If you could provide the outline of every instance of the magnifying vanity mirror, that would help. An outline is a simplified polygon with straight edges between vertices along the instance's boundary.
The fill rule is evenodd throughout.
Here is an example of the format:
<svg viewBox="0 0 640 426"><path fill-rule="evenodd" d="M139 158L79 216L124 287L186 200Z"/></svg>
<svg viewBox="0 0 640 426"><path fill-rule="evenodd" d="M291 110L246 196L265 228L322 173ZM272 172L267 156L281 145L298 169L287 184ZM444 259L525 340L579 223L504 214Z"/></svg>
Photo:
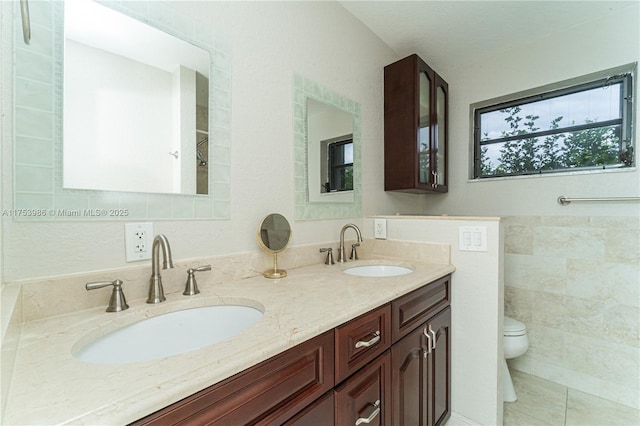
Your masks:
<svg viewBox="0 0 640 426"><path fill-rule="evenodd" d="M274 279L283 278L287 276L286 270L278 269L277 258L277 254L286 248L291 238L292 231L289 223L285 217L276 213L272 213L265 217L260 223L257 234L257 240L259 245L265 252L273 254L273 268L266 271L262 274L267 278Z"/></svg>

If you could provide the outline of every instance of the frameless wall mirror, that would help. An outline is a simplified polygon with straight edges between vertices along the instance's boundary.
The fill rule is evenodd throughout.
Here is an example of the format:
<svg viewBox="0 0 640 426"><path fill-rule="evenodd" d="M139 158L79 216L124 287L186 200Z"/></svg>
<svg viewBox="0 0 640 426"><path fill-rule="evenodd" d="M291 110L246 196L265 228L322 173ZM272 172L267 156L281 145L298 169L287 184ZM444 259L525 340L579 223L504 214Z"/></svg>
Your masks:
<svg viewBox="0 0 640 426"><path fill-rule="evenodd" d="M13 44L15 63L13 76L15 91L14 114L14 208L31 214L13 218L19 221L52 221L159 219L225 219L230 217L231 119L231 60L228 41L216 34L209 24L181 15L171 2L100 0L33 2L29 13L34 21L51 20L52 25L37 25L37 44L27 45L16 37ZM145 30L127 30L121 21L127 21ZM85 8L100 9L97 23ZM121 39L96 42L106 33ZM114 50L113 43L128 47L127 52ZM155 32L163 41L155 42L147 32ZM52 46L45 55L38 46ZM97 171L103 166L107 167L107 177ZM124 65L126 71L116 71L116 64Z"/></svg>
<svg viewBox="0 0 640 426"><path fill-rule="evenodd" d="M63 132L63 187L68 188L155 193L207 194L208 158L209 52L151 26L90 0L65 1Z"/></svg>
<svg viewBox="0 0 640 426"><path fill-rule="evenodd" d="M286 248L290 240L292 232L289 223L285 217L277 213L273 213L265 217L260 223L257 234L257 240L260 247L267 252L273 254L273 260L274 264L273 268L266 271L263 274L266 278L275 279L287 277L287 271L278 268L277 259L277 254Z"/></svg>
<svg viewBox="0 0 640 426"><path fill-rule="evenodd" d="M308 189L310 202L353 202L353 114L341 110L332 105L307 97L307 159Z"/></svg>
<svg viewBox="0 0 640 426"><path fill-rule="evenodd" d="M359 216L361 211L360 116L360 104L345 97L302 76L294 76L294 119L296 214L297 220L314 219L346 218Z"/></svg>

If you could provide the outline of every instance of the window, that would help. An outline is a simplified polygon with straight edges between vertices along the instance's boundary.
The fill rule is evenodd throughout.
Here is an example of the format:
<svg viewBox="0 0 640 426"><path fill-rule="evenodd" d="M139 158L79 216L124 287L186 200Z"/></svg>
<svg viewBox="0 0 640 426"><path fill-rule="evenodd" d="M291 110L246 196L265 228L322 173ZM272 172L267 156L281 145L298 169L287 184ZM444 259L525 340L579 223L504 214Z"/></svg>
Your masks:
<svg viewBox="0 0 640 426"><path fill-rule="evenodd" d="M474 110L474 178L481 178L537 174L588 169L605 169L632 166L634 159L632 140L632 66L610 71L618 72L576 79L571 86L549 90L544 88L530 91L525 96L515 95L506 101L482 103L488 106L477 106Z"/></svg>
<svg viewBox="0 0 640 426"><path fill-rule="evenodd" d="M326 192L353 190L353 142L350 134L348 139L330 143L328 146L328 181L326 184Z"/></svg>

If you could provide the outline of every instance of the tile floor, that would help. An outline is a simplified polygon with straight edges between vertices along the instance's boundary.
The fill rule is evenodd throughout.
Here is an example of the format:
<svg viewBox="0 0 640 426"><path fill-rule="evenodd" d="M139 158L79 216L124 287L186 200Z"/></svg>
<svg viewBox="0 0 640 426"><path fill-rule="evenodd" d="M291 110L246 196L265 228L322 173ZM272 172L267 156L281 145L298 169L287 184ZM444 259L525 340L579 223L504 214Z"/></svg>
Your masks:
<svg viewBox="0 0 640 426"><path fill-rule="evenodd" d="M504 403L503 426L640 426L640 411L623 405L600 398L533 376L517 371L511 370L514 386L519 399L513 403Z"/></svg>

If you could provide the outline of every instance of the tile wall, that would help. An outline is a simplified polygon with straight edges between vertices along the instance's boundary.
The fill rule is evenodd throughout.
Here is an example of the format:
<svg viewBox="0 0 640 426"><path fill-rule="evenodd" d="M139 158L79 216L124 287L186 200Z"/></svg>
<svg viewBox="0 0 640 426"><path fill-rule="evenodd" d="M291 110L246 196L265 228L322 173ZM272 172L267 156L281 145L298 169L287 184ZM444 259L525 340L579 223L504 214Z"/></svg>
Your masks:
<svg viewBox="0 0 640 426"><path fill-rule="evenodd" d="M570 217L519 216L505 218L505 315L524 321L529 332L530 348L524 356L509 361L512 368L635 408L640 407L640 217Z"/></svg>

